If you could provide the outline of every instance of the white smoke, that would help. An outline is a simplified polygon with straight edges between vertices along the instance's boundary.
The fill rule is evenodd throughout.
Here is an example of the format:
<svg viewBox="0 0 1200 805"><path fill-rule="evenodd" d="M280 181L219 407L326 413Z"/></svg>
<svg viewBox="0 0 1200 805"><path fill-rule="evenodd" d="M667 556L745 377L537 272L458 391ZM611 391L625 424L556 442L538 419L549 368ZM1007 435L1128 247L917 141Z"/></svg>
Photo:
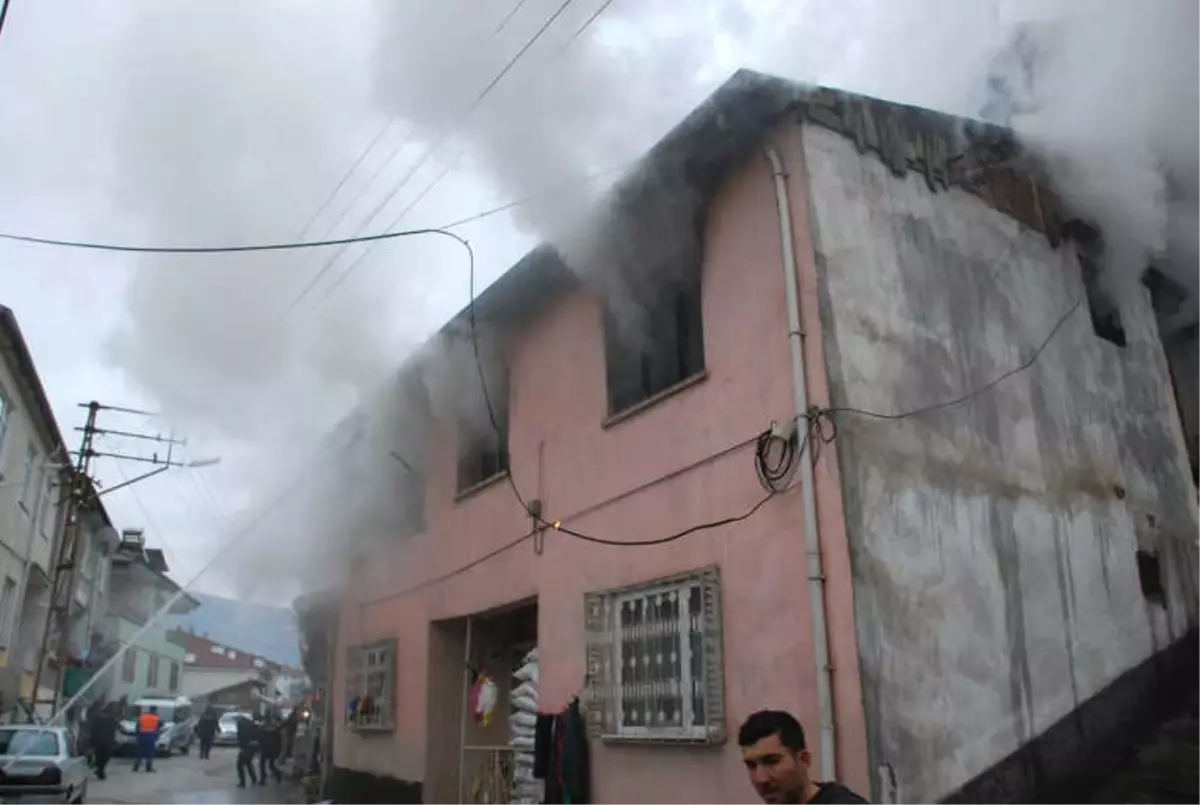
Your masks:
<svg viewBox="0 0 1200 805"><path fill-rule="evenodd" d="M592 205L626 166L740 67L974 117L986 101L988 72L1024 23L1056 32L1033 65L1031 107L1016 108L1012 124L1050 158L1071 202L1103 226L1117 274L1138 276L1147 253L1169 252L1171 273L1196 288L1196 4L1178 0L1136 4L1107 0L911 0L697 0L684 10L676 0L526 0L373 2L332 4L262 0L227 8L201 2L145 5L121 15L110 62L112 103L94 103L99 137L114 145L110 171L122 214L139 220L144 241L193 242L285 240L295 236L383 122L396 120L309 235L325 234L349 207L335 234L383 229L411 204L402 226L432 225L510 200L542 196L468 232L493 272L538 238L584 253ZM467 298L462 253L454 244L411 243L380 246L358 272L329 298L337 276L363 249L349 251L282 327L279 316L328 255L146 259L136 266L124 294L124 315L109 344L113 363L188 430L216 433L259 457L237 468L244 487L278 488L338 414L362 401L389 433L404 433L412 426L382 392L406 355ZM289 512L262 525L248 576L307 576L306 553L324 563L348 552L329 548L352 538L353 507L386 505L390 483L366 483L352 504L322 476L303 494L322 519ZM481 93L556 12L558 16L477 104ZM377 475L391 480L395 463L380 445Z"/></svg>

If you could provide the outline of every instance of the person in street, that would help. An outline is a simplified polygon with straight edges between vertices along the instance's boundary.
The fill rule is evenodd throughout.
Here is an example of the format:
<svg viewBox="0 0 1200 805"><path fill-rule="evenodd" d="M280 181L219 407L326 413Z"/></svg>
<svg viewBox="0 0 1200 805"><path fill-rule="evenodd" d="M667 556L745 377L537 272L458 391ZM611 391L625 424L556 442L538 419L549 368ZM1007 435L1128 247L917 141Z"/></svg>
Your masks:
<svg viewBox="0 0 1200 805"><path fill-rule="evenodd" d="M259 727L252 721L244 716L237 719L237 730L238 754L236 764L239 788L246 788L246 777L249 777L251 785L255 785L258 781L254 769L253 762L255 754L259 746Z"/></svg>
<svg viewBox="0 0 1200 805"><path fill-rule="evenodd" d="M87 732L94 761L94 767L97 779L102 780L106 779L106 769L115 749L117 724L116 709L114 703L98 703L91 714Z"/></svg>
<svg viewBox="0 0 1200 805"><path fill-rule="evenodd" d="M295 739L298 728L298 707L293 707L284 721L282 729L283 742L282 757L286 760L290 760L293 754Z"/></svg>
<svg viewBox="0 0 1200 805"><path fill-rule="evenodd" d="M204 760L209 758L218 727L219 716L214 707L208 707L199 720L195 728L195 732L199 742L199 757Z"/></svg>
<svg viewBox="0 0 1200 805"><path fill-rule="evenodd" d="M739 729L738 740L751 784L764 802L788 805L804 803L865 803L868 801L836 781L817 782L812 779L810 772L812 757L806 746L806 740L802 727L796 718L787 712L763 710L749 716Z"/></svg>
<svg viewBox="0 0 1200 805"><path fill-rule="evenodd" d="M148 774L154 772L153 764L155 756L158 738L161 727L161 721L155 706L150 706L138 716L137 722L136 745L136 754L133 771L138 771L144 760Z"/></svg>
<svg viewBox="0 0 1200 805"><path fill-rule="evenodd" d="M279 721L274 715L270 715L265 720L261 728L259 784L266 785L268 766L277 783L282 782L282 775L276 764L280 754L282 745L282 726Z"/></svg>

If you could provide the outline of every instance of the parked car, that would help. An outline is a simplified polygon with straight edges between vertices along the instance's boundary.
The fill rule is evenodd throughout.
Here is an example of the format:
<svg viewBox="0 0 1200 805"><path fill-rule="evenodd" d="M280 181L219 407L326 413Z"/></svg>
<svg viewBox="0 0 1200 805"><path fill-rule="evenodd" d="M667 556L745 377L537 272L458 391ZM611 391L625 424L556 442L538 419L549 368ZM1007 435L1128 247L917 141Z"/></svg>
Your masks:
<svg viewBox="0 0 1200 805"><path fill-rule="evenodd" d="M0 802L59 802L82 803L86 797L88 781L88 769L86 759L80 752L74 737L67 728L29 724L0 726Z"/></svg>
<svg viewBox="0 0 1200 805"><path fill-rule="evenodd" d="M138 716L153 706L161 721L161 727L156 748L157 754L169 756L175 749L186 756L194 739L194 718L191 700L185 697L171 698L146 698L140 699L132 705L126 718L120 722L117 734L117 748L133 752L136 742Z"/></svg>
<svg viewBox="0 0 1200 805"><path fill-rule="evenodd" d="M247 712L231 711L222 714L219 719L217 732L214 738L214 745L229 746L237 745L237 719L242 718L252 719L253 715Z"/></svg>

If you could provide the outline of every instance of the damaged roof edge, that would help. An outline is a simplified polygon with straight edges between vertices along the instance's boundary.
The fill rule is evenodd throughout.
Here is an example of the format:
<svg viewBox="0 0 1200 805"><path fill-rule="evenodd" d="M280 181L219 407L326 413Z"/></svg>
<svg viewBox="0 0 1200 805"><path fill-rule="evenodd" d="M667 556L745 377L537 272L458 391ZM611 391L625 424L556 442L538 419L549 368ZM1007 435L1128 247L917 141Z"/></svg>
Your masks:
<svg viewBox="0 0 1200 805"><path fill-rule="evenodd" d="M932 189L960 186L1025 224L1045 233L1055 246L1061 240L1063 224L1069 219L1038 161L1022 149L1013 131L987 122L741 69L732 76L653 145L635 167L616 182L602 204L633 207L655 186L675 184L694 193L697 204L703 204L715 194L730 170L761 146L770 129L789 118L826 127L854 141L861 152L872 151L899 176L910 170L922 173ZM473 300L476 324L501 329L521 326L565 291L578 286L579 280L552 245L544 242L527 253ZM398 367L397 377L406 378L420 372L440 338L468 337L472 305L468 303Z"/></svg>
<svg viewBox="0 0 1200 805"><path fill-rule="evenodd" d="M680 182L696 193L699 204L715 193L730 170L759 147L772 128L791 116L832 129L856 141L861 151L874 150L897 174L910 169L924 173L931 186L957 184L979 195L980 173L1001 168L1041 174L1036 162L1023 151L1012 131L981 121L824 87L809 85L744 69L738 71L648 150L637 166L615 183L604 204L628 204L656 184ZM543 303L579 282L552 245L544 242L529 252L475 298L476 323L502 327L530 319ZM1062 208L1046 181L1038 179L1040 215L1057 217L1041 222L1025 220L1057 240ZM438 335L453 335L469 326L469 303L443 326ZM1006 198L987 198L1006 212L1014 214Z"/></svg>

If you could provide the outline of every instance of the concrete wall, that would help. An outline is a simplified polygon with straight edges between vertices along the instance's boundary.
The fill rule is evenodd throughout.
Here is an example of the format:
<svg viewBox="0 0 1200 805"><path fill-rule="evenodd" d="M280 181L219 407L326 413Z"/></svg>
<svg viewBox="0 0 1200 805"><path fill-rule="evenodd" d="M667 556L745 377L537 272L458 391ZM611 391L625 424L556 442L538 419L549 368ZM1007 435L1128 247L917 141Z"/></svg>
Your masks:
<svg viewBox="0 0 1200 805"><path fill-rule="evenodd" d="M1200 464L1200 381L1197 376L1200 371L1200 343L1194 329L1186 332L1173 334L1166 339L1164 348L1171 370L1187 447L1193 464Z"/></svg>
<svg viewBox="0 0 1200 805"><path fill-rule="evenodd" d="M1084 301L1033 366L965 404L895 422L848 414L838 415L838 455L852 558L856 618L873 772L889 766L903 801L934 801L989 767L1196 623L1196 509L1149 300L1143 294L1121 300L1129 347L1119 348L1095 336ZM1082 292L1080 268L1070 245L1053 250L1044 238L959 188L932 194L922 176L896 177L874 157L826 129L806 125L804 139L818 261L823 273L822 317L833 404L890 414L958 397L1026 360ZM1135 550L1158 551L1169 598L1166 609L1146 601L1140 589Z"/></svg>
<svg viewBox="0 0 1200 805"><path fill-rule="evenodd" d="M154 625L139 636L126 650L137 652L136 670L133 681L126 681L123 675L123 659L119 659L105 676L108 699L115 700L127 695L130 701L147 696L163 697L181 695L181 689L170 689L170 666L173 661L180 669L180 684L182 685L185 652L182 647L168 639L168 630L165 626ZM122 645L130 643L141 626L131 621L111 614L104 619L104 629ZM158 664L158 684L154 686L149 685L149 669L152 662Z"/></svg>
<svg viewBox="0 0 1200 805"><path fill-rule="evenodd" d="M455 501L455 435L445 423L430 438L425 531L376 553L355 572L342 609L334 696L336 765L420 782L439 763L457 763L452 744L429 744L426 718L458 719L460 686L431 678L429 653L454 643L441 633L431 646L431 623L537 596L542 701L547 709L563 706L580 691L585 669L583 594L719 564L723 587L726 717L732 734L747 714L763 707L791 709L816 733L817 706L800 494L794 490L771 501L746 522L705 531L668 545L633 549L596 546L549 534L540 557L529 542L441 582L405 590L464 566L529 531L529 521L503 480ZM748 441L770 424L793 416L778 214L767 161L757 155L730 178L711 204L704 239L703 312L707 373L705 379L608 428L604 347L599 301L582 290L560 299L526 326L513 345L510 375L510 448L514 478L526 495L543 501L545 515L579 529L613 538L642 540L745 511L762 497ZM735 739L716 749L593 745L594 801L729 802L752 797ZM827 561L841 776L854 786L867 785L865 740L853 629L848 555L843 538L836 480L822 457L816 478ZM397 638L397 724L391 735L358 735L345 728L345 647L386 638ZM808 343L814 403L823 401L824 386L819 333ZM790 164L799 154L794 128L774 138ZM808 262L802 277L808 290L815 276L807 241L797 250ZM431 731L438 741L456 741L456 725ZM816 294L804 293L805 315L816 320ZM436 789L454 782L439 774Z"/></svg>
<svg viewBox="0 0 1200 805"><path fill-rule="evenodd" d="M12 349L0 349L0 392L11 407L7 415L7 426L0 426L0 577L0 585L7 579L16 585L15 594L0 615L0 659L0 669L11 665L14 673L0 675L7 681L5 693L13 693L25 647L17 647L20 637L35 633L40 640L42 617L29 605L37 602L36 590L27 596L29 559L43 575L50 572L52 548L56 539L61 511L53 504L59 497L50 493L54 474L45 470L48 457L54 449L44 428L37 423L33 393L26 380L16 373L12 360ZM32 444L38 453L33 469L27 501L21 502L25 473L27 448Z"/></svg>

